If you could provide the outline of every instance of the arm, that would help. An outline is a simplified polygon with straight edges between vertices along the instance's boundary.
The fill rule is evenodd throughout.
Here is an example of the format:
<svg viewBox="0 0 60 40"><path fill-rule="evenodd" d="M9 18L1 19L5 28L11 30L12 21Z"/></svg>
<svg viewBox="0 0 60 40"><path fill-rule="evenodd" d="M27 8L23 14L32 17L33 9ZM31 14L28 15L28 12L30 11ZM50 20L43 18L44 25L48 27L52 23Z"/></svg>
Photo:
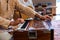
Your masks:
<svg viewBox="0 0 60 40"><path fill-rule="evenodd" d="M17 7L18 7L20 11L21 9L24 13L25 14L29 16L30 17L34 18L36 14L37 15L39 16L39 18L43 17L41 16L36 12L32 9L24 5L17 0L15 1L17 2L15 2Z"/></svg>
<svg viewBox="0 0 60 40"><path fill-rule="evenodd" d="M10 24L10 20L8 20L4 18L0 17L0 24L3 28L7 29L9 24Z"/></svg>
<svg viewBox="0 0 60 40"><path fill-rule="evenodd" d="M8 29L9 26L14 26L14 28L17 24L22 23L25 21L22 19L18 19L15 21L11 21L2 17L0 17L0 27L5 28L3 29Z"/></svg>
<svg viewBox="0 0 60 40"><path fill-rule="evenodd" d="M16 2L15 2L17 7L18 7L20 11L21 9L24 13L25 14L29 16L30 17L34 17L36 12L32 9L19 2L20 1L16 0Z"/></svg>

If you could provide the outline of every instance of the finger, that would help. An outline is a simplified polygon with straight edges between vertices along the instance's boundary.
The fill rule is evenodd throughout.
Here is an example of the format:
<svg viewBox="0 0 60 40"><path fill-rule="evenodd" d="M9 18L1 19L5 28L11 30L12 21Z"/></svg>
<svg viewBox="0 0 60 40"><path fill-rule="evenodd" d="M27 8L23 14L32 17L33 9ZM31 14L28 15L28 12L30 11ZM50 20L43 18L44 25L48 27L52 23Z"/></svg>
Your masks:
<svg viewBox="0 0 60 40"><path fill-rule="evenodd" d="M24 23L24 19L20 19L22 18L18 19L19 23Z"/></svg>

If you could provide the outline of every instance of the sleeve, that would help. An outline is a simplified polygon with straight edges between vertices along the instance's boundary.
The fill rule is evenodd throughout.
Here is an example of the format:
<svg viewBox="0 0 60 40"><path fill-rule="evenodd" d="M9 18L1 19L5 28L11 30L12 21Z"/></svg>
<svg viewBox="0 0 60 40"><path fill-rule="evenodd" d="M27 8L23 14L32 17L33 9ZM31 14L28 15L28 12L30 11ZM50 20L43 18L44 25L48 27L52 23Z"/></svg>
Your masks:
<svg viewBox="0 0 60 40"><path fill-rule="evenodd" d="M8 20L4 18L0 17L0 24L2 27L7 29L10 23L10 20Z"/></svg>
<svg viewBox="0 0 60 40"><path fill-rule="evenodd" d="M29 0L30 4L35 11L35 8L34 8L32 0Z"/></svg>
<svg viewBox="0 0 60 40"><path fill-rule="evenodd" d="M36 12L32 9L19 2L19 0L17 0L15 1L17 8L18 6L19 10L23 10L21 11L25 13L24 14L28 15L30 17L34 18L34 16L35 16L37 12Z"/></svg>

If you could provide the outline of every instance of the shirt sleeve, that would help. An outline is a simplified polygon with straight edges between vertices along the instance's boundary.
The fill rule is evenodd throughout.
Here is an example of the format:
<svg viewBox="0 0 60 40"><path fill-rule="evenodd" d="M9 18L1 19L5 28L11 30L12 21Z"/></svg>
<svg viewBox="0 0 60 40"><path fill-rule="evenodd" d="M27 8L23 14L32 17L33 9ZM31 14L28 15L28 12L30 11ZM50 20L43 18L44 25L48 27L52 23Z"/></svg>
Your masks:
<svg viewBox="0 0 60 40"><path fill-rule="evenodd" d="M32 0L29 0L30 4L35 11L35 8L34 8Z"/></svg>
<svg viewBox="0 0 60 40"><path fill-rule="evenodd" d="M8 20L2 17L0 17L0 24L2 27L7 29L10 23L10 20Z"/></svg>
<svg viewBox="0 0 60 40"><path fill-rule="evenodd" d="M16 0L16 2L15 2L17 7L18 7L20 11L21 9L24 13L25 14L29 16L30 17L34 17L36 14L36 12L32 9L19 2L20 1Z"/></svg>

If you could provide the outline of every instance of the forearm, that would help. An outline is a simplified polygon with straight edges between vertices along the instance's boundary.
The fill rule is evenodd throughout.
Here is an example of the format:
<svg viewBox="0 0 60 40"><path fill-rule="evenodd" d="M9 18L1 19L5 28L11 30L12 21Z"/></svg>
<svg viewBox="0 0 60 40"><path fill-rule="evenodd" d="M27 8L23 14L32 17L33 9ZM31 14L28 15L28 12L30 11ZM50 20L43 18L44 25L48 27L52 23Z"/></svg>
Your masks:
<svg viewBox="0 0 60 40"><path fill-rule="evenodd" d="M10 20L8 20L2 17L0 17L0 24L3 28L7 29L10 23Z"/></svg>
<svg viewBox="0 0 60 40"><path fill-rule="evenodd" d="M36 13L34 10L29 7L26 6L18 2L16 2L16 6L20 9L18 10L22 10L22 12L30 17L34 17Z"/></svg>
<svg viewBox="0 0 60 40"><path fill-rule="evenodd" d="M36 17L44 19L42 18L44 17L40 15L35 11L29 7L26 6L21 3L20 4L17 0L16 2L16 6L20 9L18 10L22 10L22 12L30 17L34 18L36 15Z"/></svg>
<svg viewBox="0 0 60 40"><path fill-rule="evenodd" d="M36 13L34 10L28 7L23 7L22 10L22 12L30 17L34 18L34 17Z"/></svg>
<svg viewBox="0 0 60 40"><path fill-rule="evenodd" d="M42 20L45 20L45 17L37 13L36 13L35 17L36 17Z"/></svg>

